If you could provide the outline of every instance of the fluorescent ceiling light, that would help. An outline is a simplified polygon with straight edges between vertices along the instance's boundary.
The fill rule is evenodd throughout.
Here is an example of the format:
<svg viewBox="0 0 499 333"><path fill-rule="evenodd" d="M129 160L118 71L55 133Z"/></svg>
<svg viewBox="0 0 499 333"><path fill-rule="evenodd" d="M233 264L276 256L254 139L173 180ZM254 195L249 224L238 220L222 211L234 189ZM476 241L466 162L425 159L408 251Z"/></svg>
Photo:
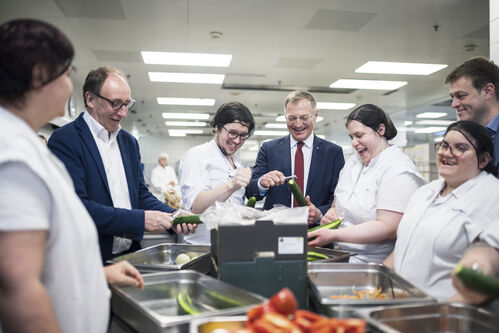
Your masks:
<svg viewBox="0 0 499 333"><path fill-rule="evenodd" d="M417 118L430 118L434 119L435 118L439 118L443 117L447 115L447 113L437 112L425 112L416 115Z"/></svg>
<svg viewBox="0 0 499 333"><path fill-rule="evenodd" d="M185 121L165 121L165 125L168 126L176 126L195 127L204 127L206 126L206 122L197 122L191 121L193 122Z"/></svg>
<svg viewBox="0 0 499 333"><path fill-rule="evenodd" d="M444 137L442 136L434 138L434 142L438 143L439 142L443 141Z"/></svg>
<svg viewBox="0 0 499 333"><path fill-rule="evenodd" d="M429 75L449 66L445 64L436 64L414 63L390 62L368 61L363 65L356 69L355 72L360 73L367 73L390 74L396 74L419 75Z"/></svg>
<svg viewBox="0 0 499 333"><path fill-rule="evenodd" d="M282 122L286 122L286 119L284 115L279 115L281 116L276 117L275 121ZM324 117L320 116L318 116L316 120L316 122L320 122L320 121L324 120Z"/></svg>
<svg viewBox="0 0 499 333"><path fill-rule="evenodd" d="M227 54L214 54L192 53L164 52L156 52L142 51L141 54L145 64L173 65L194 66L223 67L229 67L233 55Z"/></svg>
<svg viewBox="0 0 499 333"><path fill-rule="evenodd" d="M203 130L197 129L169 129L168 132L170 136L186 136L186 134L202 134L204 133Z"/></svg>
<svg viewBox="0 0 499 333"><path fill-rule="evenodd" d="M287 128L287 124L283 123L267 123L266 125L265 123L265 128Z"/></svg>
<svg viewBox="0 0 499 333"><path fill-rule="evenodd" d="M358 89L362 89L385 90L394 90L406 85L408 83L405 81L392 81L370 80L344 79L339 79L330 85L331 88L339 88Z"/></svg>
<svg viewBox="0 0 499 333"><path fill-rule="evenodd" d="M404 126L409 126L413 124L413 121L404 121Z"/></svg>
<svg viewBox="0 0 499 333"><path fill-rule="evenodd" d="M442 125L447 126L455 122L456 121L448 120L423 120L421 121L417 121L416 124L419 125Z"/></svg>
<svg viewBox="0 0 499 333"><path fill-rule="evenodd" d="M414 132L418 134L429 133L433 133L442 131L446 130L446 127L429 126L431 127L420 128L415 130Z"/></svg>
<svg viewBox="0 0 499 333"><path fill-rule="evenodd" d="M165 112L161 114L164 119L184 119L201 120L205 120L209 119L210 114L206 113L175 113Z"/></svg>
<svg viewBox="0 0 499 333"><path fill-rule="evenodd" d="M287 131L270 131L262 130L258 130L254 132L254 136L284 136L289 134L289 132Z"/></svg>
<svg viewBox="0 0 499 333"><path fill-rule="evenodd" d="M413 132L417 130L417 128L411 127L397 127L397 131L402 132Z"/></svg>
<svg viewBox="0 0 499 333"><path fill-rule="evenodd" d="M224 82L225 75L221 74L210 74L188 73L181 73L159 72L149 72L148 74L151 82L164 82L187 83L214 84L220 84Z"/></svg>
<svg viewBox="0 0 499 333"><path fill-rule="evenodd" d="M169 105L186 105L207 106L213 106L215 103L215 99L199 98L178 98L162 97L158 97L157 100L158 104Z"/></svg>
<svg viewBox="0 0 499 333"><path fill-rule="evenodd" d="M319 110L324 109L347 110L355 106L357 104L353 103L346 103L326 102L317 102L317 107Z"/></svg>

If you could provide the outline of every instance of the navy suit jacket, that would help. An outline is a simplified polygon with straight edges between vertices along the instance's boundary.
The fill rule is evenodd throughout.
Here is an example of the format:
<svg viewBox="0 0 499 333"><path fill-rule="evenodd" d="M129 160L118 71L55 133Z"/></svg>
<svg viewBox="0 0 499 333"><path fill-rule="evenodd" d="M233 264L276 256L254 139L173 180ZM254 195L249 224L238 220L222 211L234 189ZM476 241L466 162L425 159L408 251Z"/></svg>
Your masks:
<svg viewBox="0 0 499 333"><path fill-rule="evenodd" d="M314 135L312 155L307 184L306 194L310 196L311 201L324 215L330 207L334 198L334 191L338 181L339 174L345 163L343 153L341 147L328 141L321 139ZM258 199L262 198L259 194L257 182L260 177L273 170L281 171L286 176L291 175L291 160L290 135L285 137L263 143L259 151L255 165L253 169L252 179L246 189L246 197L254 196ZM290 207L291 205L291 193L287 184L270 188L266 193L264 209L271 209L275 204L279 204Z"/></svg>
<svg viewBox="0 0 499 333"><path fill-rule="evenodd" d="M139 148L137 140L124 130L120 130L117 136L117 140L120 150L126 177L132 209L114 208L103 163L98 149L90 130L83 117L83 112L77 119L55 131L50 138L48 145L49 149L63 162L72 178L75 190L94 221L98 230L101 253L104 262L112 258L112 252L113 236L125 237L133 240L131 250L140 249L140 242L144 233L144 210L157 210L165 212L173 212L174 210L156 199L145 186Z"/></svg>

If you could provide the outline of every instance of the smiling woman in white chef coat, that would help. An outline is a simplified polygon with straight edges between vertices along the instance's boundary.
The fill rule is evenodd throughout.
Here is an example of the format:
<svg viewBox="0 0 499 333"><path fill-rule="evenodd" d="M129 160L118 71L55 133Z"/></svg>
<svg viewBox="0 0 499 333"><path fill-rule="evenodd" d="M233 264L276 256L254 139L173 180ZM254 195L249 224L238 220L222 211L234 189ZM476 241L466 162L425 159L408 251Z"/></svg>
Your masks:
<svg viewBox="0 0 499 333"><path fill-rule="evenodd" d="M71 73L74 50L71 43L63 33L51 25L35 20L17 20L0 24L0 303L0 332L106 332L108 327L110 294L106 281L113 284L124 284L143 288L143 279L135 268L126 262L108 266L103 270L96 229L92 219L76 194L70 177L61 161L54 156L40 140L36 133L44 124L55 117L64 115L65 105L72 91Z"/></svg>
<svg viewBox="0 0 499 333"><path fill-rule="evenodd" d="M471 243L480 239L491 247L499 248L499 180L494 177L495 168L492 164L494 151L492 143L484 127L471 121L460 121L450 125L443 140L437 148L437 165L440 178L419 189L410 200L408 207L399 226L394 253L383 262L403 277L428 294L441 300L452 298L457 301L462 300L452 285L451 273ZM496 237L487 237L488 232L494 232Z"/></svg>
<svg viewBox="0 0 499 333"><path fill-rule="evenodd" d="M350 262L374 262L379 263L393 250L398 224L405 210L408 200L415 190L426 182L422 177L409 157L397 147L387 142L396 136L397 130L388 116L381 108L371 104L367 104L357 107L348 117L346 123L349 136L356 153L350 157L340 173L338 184L335 190L335 199L331 207L320 222L325 223L338 218L344 219L339 230L318 230L308 234L309 246L320 246L333 242L337 242L341 249L358 254L350 258Z"/></svg>

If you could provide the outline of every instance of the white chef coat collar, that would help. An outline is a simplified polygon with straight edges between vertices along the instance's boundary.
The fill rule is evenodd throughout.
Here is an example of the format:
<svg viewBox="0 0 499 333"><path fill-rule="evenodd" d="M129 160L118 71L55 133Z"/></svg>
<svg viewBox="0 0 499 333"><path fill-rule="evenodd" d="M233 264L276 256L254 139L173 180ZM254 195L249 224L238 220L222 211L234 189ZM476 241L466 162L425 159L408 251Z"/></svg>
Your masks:
<svg viewBox="0 0 499 333"><path fill-rule="evenodd" d="M110 142L115 140L118 134L121 129L121 125L120 124L117 131L111 132L110 136L108 135L108 131L95 119L91 116L87 109L84 111L83 117L90 129L93 135L98 138L105 142Z"/></svg>
<svg viewBox="0 0 499 333"><path fill-rule="evenodd" d="M470 179L462 184L457 188L452 191L451 195L455 196L457 198L463 197L478 181L478 179L482 174L486 174L486 172L485 171L481 171L478 175ZM432 183L430 183L432 187L433 195L437 196L441 192L445 185L445 180L441 178L436 181Z"/></svg>

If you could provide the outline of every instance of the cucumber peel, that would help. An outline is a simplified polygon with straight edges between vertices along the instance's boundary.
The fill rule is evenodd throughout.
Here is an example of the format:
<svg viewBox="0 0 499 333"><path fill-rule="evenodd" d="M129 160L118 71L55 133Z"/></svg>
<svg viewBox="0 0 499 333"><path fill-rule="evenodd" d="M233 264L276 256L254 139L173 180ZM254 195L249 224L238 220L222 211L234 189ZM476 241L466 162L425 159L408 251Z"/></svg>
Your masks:
<svg viewBox="0 0 499 333"><path fill-rule="evenodd" d="M256 201L256 197L253 196L249 198L246 204L247 207L255 207Z"/></svg>
<svg viewBox="0 0 499 333"><path fill-rule="evenodd" d="M204 292L206 296L212 300L214 304L217 308L222 309L236 307L240 307L246 305L241 302L232 298L226 296L214 291L208 290Z"/></svg>
<svg viewBox="0 0 499 333"><path fill-rule="evenodd" d="M313 257L319 259L326 259L330 258L328 256L321 253L320 253L313 251L307 251L307 257Z"/></svg>
<svg viewBox="0 0 499 333"><path fill-rule="evenodd" d="M173 226L177 226L176 225L185 223L198 224L203 223L200 219L200 215L196 214L192 215L190 215L178 216L173 219Z"/></svg>
<svg viewBox="0 0 499 333"><path fill-rule="evenodd" d="M192 315L200 313L200 311L193 305L189 296L187 292L183 291L182 291L178 293L176 298L178 306L183 313Z"/></svg>
<svg viewBox="0 0 499 333"><path fill-rule="evenodd" d="M334 229L338 228L342 221L341 219L336 219L326 224L318 226L308 229L308 232L310 232L321 229Z"/></svg>
<svg viewBox="0 0 499 333"><path fill-rule="evenodd" d="M473 270L460 264L455 267L454 272L459 279L463 282L464 285L470 289L474 290L490 297L499 298L499 278L493 276L485 275L479 272Z"/></svg>
<svg viewBox="0 0 499 333"><path fill-rule="evenodd" d="M292 192L295 199L298 204L298 205L302 207L307 206L307 203L303 194L297 183L292 179L291 178L288 182L288 186L289 186L291 192Z"/></svg>

